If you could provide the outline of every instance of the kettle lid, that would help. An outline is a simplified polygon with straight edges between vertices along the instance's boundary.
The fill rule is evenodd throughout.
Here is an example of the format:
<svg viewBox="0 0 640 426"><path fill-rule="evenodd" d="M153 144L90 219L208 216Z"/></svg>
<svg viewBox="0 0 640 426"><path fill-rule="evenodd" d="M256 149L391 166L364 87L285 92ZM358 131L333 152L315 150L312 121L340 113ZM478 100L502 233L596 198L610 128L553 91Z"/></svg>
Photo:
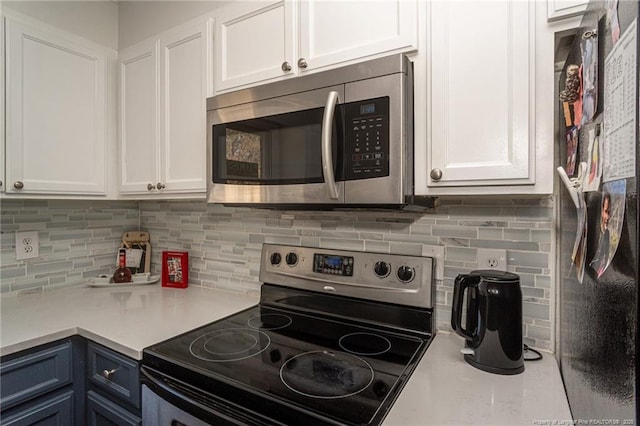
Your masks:
<svg viewBox="0 0 640 426"><path fill-rule="evenodd" d="M495 270L475 270L470 272L470 275L480 276L484 281L505 282L510 282L519 281L520 279L519 275L507 271Z"/></svg>

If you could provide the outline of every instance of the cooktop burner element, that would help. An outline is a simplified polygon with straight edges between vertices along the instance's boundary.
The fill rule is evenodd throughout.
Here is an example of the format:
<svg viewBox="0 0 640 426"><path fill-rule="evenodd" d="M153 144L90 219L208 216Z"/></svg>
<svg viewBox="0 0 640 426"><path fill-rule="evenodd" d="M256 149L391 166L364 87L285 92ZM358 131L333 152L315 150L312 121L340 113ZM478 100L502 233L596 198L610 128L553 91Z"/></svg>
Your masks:
<svg viewBox="0 0 640 426"><path fill-rule="evenodd" d="M323 350L303 353L291 358L283 364L280 370L281 380L292 390L308 397L329 399L336 398L342 398L354 395L366 389L372 382L375 374L371 366L361 358L347 354Z"/></svg>
<svg viewBox="0 0 640 426"><path fill-rule="evenodd" d="M227 362L238 361L258 354L267 349L270 343L270 337L265 333L258 330L238 328L231 328L227 329L222 329L206 333L194 339L189 347L190 353L195 357L202 360L216 362Z"/></svg>
<svg viewBox="0 0 640 426"><path fill-rule="evenodd" d="M264 244L260 276L262 283L260 303L253 307L147 348L143 352L142 370L145 384L151 388L171 387L170 397L186 395L180 406L185 409L192 406L187 401L198 401L190 413L203 419L205 424L218 424L221 418L238 420L233 424L278 425L306 424L323 425L379 425L432 340L432 280L433 260L429 258L272 245ZM387 265L388 273L380 275L380 263ZM411 271L411 280L399 272ZM283 261L295 255L296 263Z"/></svg>
<svg viewBox="0 0 640 426"><path fill-rule="evenodd" d="M391 349L391 342L386 338L377 334L367 332L363 333L359 332L360 333L352 333L342 336L339 341L339 344L341 348L348 352L359 355L380 355Z"/></svg>
<svg viewBox="0 0 640 426"><path fill-rule="evenodd" d="M271 330L275 330L287 327L293 322L290 316L279 314L262 314L253 317L248 320L247 324L251 327L257 329Z"/></svg>

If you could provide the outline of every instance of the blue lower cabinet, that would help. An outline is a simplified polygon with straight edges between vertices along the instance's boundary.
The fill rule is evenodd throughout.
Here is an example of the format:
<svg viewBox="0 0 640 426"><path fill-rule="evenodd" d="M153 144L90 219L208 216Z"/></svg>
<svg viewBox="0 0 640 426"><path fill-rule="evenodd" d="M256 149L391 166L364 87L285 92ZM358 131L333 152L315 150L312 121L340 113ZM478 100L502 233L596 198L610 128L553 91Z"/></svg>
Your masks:
<svg viewBox="0 0 640 426"><path fill-rule="evenodd" d="M72 342L65 342L61 344L39 350L29 351L16 358L0 363L0 407L4 410L64 386L72 382Z"/></svg>
<svg viewBox="0 0 640 426"><path fill-rule="evenodd" d="M87 392L87 404L88 426L140 426L142 423L141 418L123 408L119 405L104 397L94 391Z"/></svg>
<svg viewBox="0 0 640 426"><path fill-rule="evenodd" d="M87 360L87 416L86 423L91 426L102 425L116 425L120 426L141 425L141 400L139 372L139 362L135 360L94 342L88 340L86 356Z"/></svg>
<svg viewBox="0 0 640 426"><path fill-rule="evenodd" d="M5 356L0 359L0 425L58 425L63 426L82 425L84 417L84 352L82 339L74 336Z"/></svg>
<svg viewBox="0 0 640 426"><path fill-rule="evenodd" d="M30 426L34 425L43 426L65 426L74 424L74 392L70 390L59 394L45 396L26 403L15 409L3 414L0 423L3 426Z"/></svg>

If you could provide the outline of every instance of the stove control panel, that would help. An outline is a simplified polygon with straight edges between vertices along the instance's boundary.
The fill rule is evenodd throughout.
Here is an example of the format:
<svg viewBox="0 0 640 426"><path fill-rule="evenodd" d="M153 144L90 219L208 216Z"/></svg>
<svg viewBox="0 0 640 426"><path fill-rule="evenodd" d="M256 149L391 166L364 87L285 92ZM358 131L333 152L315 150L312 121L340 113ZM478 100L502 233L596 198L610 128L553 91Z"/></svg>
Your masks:
<svg viewBox="0 0 640 426"><path fill-rule="evenodd" d="M434 283L435 259L431 257L328 249L315 247L305 247L271 244L264 244L260 273L260 282L323 292L331 292L335 294L413 306L432 307Z"/></svg>

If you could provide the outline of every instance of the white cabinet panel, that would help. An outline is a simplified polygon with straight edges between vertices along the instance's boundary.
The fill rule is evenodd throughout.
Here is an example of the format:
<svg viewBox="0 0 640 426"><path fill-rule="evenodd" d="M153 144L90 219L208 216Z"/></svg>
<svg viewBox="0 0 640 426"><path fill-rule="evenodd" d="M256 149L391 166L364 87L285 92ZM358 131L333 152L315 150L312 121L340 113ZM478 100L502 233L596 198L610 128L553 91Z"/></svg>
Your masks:
<svg viewBox="0 0 640 426"><path fill-rule="evenodd" d="M586 11L588 4L588 0L547 0L547 17L549 21L567 18L581 15Z"/></svg>
<svg viewBox="0 0 640 426"><path fill-rule="evenodd" d="M417 14L417 2L402 0L388 0L364 3L360 1L300 1L300 57L306 60L310 69L321 67L366 56L404 48L416 48Z"/></svg>
<svg viewBox="0 0 640 426"><path fill-rule="evenodd" d="M431 2L430 36L431 48L430 64L431 74L431 129L427 173L431 173L427 184L434 187L451 186L496 185L533 183L534 177L533 161L535 144L532 127L532 101L534 96L532 59L533 39L533 15L528 2L481 2L466 1L462 2Z"/></svg>
<svg viewBox="0 0 640 426"><path fill-rule="evenodd" d="M120 134L121 192L134 193L146 193L149 185L155 185L159 179L157 165L159 157L158 106L158 92L157 87L159 76L157 58L158 42L146 42L120 52Z"/></svg>
<svg viewBox="0 0 640 426"><path fill-rule="evenodd" d="M204 195L206 191L206 99L211 90L212 27L213 19L198 18L127 49L120 54L120 114L121 178L120 193L125 196L140 195L146 197L168 198Z"/></svg>
<svg viewBox="0 0 640 426"><path fill-rule="evenodd" d="M418 0L388 0L365 2L353 0L337 1L313 0L282 0L271 3L238 2L221 9L216 15L216 92L226 91L242 86L247 86L323 70L366 58L395 52L415 50L418 46Z"/></svg>
<svg viewBox="0 0 640 426"><path fill-rule="evenodd" d="M105 142L105 95L106 55L96 49L20 22L7 18L6 25L6 106L8 119L6 125L7 177L7 192L30 194L105 194L105 164L107 157Z"/></svg>
<svg viewBox="0 0 640 426"><path fill-rule="evenodd" d="M161 77L163 84L161 105L163 106L162 123L163 121L160 170L165 174L160 183L165 186L164 190L168 192L191 191L206 191L206 185L206 99L207 87L206 64L207 54L206 25L202 24L184 28L161 39L161 55L163 62Z"/></svg>
<svg viewBox="0 0 640 426"><path fill-rule="evenodd" d="M5 81L4 61L0 65L0 193L4 193L6 180L5 177L5 164L6 160L5 149ZM0 58L5 58L5 52L4 47L5 45L4 18L0 16Z"/></svg>
<svg viewBox="0 0 640 426"><path fill-rule="evenodd" d="M218 91L247 84L259 82L292 73L295 66L292 62L294 58L293 12L294 6L290 1L279 1L257 9L254 4L241 2L227 9L216 16L216 90ZM292 68L288 71L283 70L283 65L287 61Z"/></svg>

